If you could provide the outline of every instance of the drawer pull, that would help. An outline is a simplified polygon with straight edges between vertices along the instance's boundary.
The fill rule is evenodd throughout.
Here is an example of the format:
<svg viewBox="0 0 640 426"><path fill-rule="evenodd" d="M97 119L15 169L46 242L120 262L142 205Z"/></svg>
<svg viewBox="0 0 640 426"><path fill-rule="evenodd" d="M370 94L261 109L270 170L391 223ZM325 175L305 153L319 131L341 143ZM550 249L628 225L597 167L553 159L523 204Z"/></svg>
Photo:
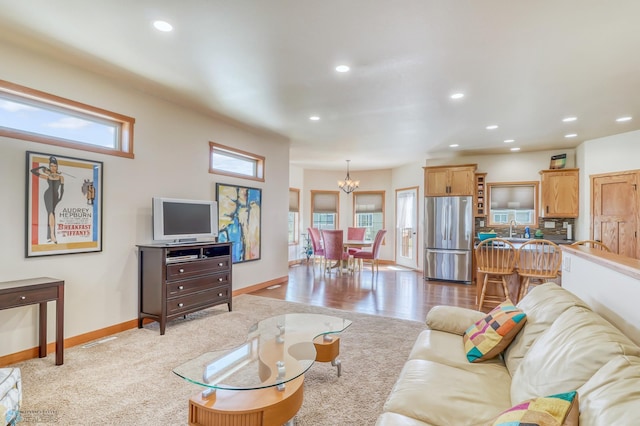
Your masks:
<svg viewBox="0 0 640 426"><path fill-rule="evenodd" d="M180 290L183 290L184 288L185 287L181 285L177 288Z"/></svg>
<svg viewBox="0 0 640 426"><path fill-rule="evenodd" d="M25 296L21 296L20 299L22 300L26 300L26 297Z"/></svg>
<svg viewBox="0 0 640 426"><path fill-rule="evenodd" d="M179 308L180 306L180 308L184 306L184 304L183 303L179 303L178 306Z"/></svg>
<svg viewBox="0 0 640 426"><path fill-rule="evenodd" d="M223 293L218 293L218 296L221 297L223 296Z"/></svg>
<svg viewBox="0 0 640 426"><path fill-rule="evenodd" d="M221 262L217 265L221 267L225 265L223 264L225 263Z"/></svg>
<svg viewBox="0 0 640 426"><path fill-rule="evenodd" d="M184 271L185 270L181 268L180 270L179 268L179 273L183 273Z"/></svg>
<svg viewBox="0 0 640 426"><path fill-rule="evenodd" d="M221 277L217 279L219 280L217 281L222 282L223 280L223 278Z"/></svg>

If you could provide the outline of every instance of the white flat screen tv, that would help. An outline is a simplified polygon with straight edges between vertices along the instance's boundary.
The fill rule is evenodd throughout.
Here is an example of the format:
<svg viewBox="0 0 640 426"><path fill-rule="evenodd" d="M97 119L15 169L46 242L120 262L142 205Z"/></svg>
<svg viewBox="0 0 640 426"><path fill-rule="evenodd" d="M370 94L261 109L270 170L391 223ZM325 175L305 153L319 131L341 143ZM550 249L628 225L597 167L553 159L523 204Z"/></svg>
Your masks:
<svg viewBox="0 0 640 426"><path fill-rule="evenodd" d="M153 197L153 240L161 242L193 242L201 240L212 241L218 236L218 215L217 202L210 200L193 200L157 197Z"/></svg>

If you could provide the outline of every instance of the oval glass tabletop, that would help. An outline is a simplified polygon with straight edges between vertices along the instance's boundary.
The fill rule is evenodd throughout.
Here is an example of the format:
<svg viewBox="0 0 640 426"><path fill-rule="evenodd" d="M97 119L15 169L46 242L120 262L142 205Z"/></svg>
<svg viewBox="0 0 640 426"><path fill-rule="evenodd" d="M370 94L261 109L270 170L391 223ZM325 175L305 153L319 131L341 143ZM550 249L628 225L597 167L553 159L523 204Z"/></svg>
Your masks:
<svg viewBox="0 0 640 426"><path fill-rule="evenodd" d="M193 383L213 389L245 390L279 386L298 377L308 370L315 361L316 351L313 341L316 337L324 335L326 340L331 341L331 334L339 333L352 324L350 320L319 314L285 314L263 320L253 325L249 330L246 342L235 348L228 350L208 352L177 367L172 372Z"/></svg>

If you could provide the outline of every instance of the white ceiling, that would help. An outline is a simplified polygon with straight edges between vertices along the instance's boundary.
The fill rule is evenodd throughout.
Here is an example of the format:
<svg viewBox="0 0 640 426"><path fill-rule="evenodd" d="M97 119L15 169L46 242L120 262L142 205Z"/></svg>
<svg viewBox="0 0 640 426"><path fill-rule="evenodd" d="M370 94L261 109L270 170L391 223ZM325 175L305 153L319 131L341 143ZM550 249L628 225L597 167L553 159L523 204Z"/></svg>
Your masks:
<svg viewBox="0 0 640 426"><path fill-rule="evenodd" d="M343 169L348 158L352 170L388 168L449 153L504 153L516 145L524 151L574 147L585 140L640 129L640 0L560 0L320 0L0 0L0 39L56 57L127 82L132 86L198 109L284 135L291 139L291 163L307 168ZM168 20L175 28L171 33L156 32L151 23L156 19ZM333 71L337 64L348 64L352 70L344 75ZM451 100L449 96L458 91L466 94L462 100ZM633 116L633 120L618 124L616 117ZM566 116L577 116L575 123L562 122ZM500 125L497 130L485 130L490 123ZM316 122L309 121L311 114L322 117ZM577 133L577 138L565 139L567 133ZM502 142L506 139L516 139L511 145Z"/></svg>

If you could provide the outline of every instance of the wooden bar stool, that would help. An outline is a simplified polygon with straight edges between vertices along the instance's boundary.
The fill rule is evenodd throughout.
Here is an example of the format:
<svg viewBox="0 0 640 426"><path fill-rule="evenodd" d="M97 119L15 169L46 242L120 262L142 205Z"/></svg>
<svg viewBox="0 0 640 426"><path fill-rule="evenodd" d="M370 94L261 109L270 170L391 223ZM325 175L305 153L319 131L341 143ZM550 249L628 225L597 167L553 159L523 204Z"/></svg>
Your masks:
<svg viewBox="0 0 640 426"><path fill-rule="evenodd" d="M497 301L499 303L510 298L507 282L507 277L514 273L516 258L516 250L513 244L506 240L498 238L493 238L482 241L476 248L475 251L477 266L479 271L485 273L477 309L482 310L485 300ZM502 287L505 298L501 299L497 296L487 296L486 292L488 284L494 284Z"/></svg>
<svg viewBox="0 0 640 426"><path fill-rule="evenodd" d="M527 241L518 248L517 267L517 271L521 279L518 297L518 301L524 297L527 293L532 280L542 283L558 277L558 273L561 265L561 252L558 245L550 241L542 239L536 239Z"/></svg>

